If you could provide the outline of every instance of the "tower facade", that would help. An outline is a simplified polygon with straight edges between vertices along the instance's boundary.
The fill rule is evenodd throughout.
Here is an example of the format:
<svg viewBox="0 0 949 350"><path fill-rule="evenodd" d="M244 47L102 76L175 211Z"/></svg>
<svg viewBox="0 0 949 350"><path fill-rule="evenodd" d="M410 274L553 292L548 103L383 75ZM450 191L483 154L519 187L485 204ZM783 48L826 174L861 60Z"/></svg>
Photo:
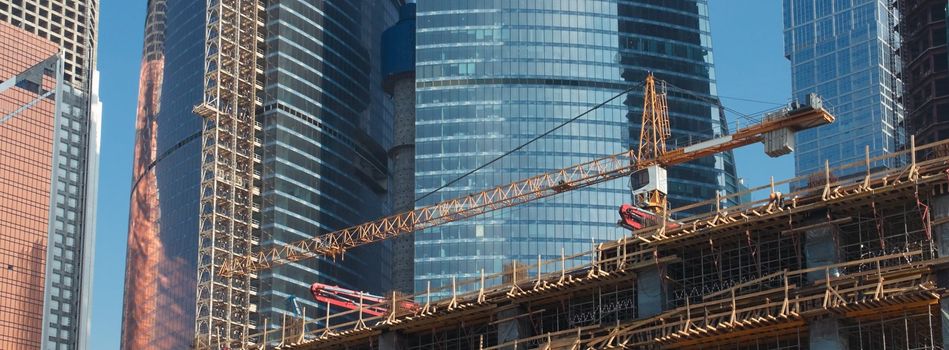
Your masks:
<svg viewBox="0 0 949 350"><path fill-rule="evenodd" d="M125 349L179 349L192 347L195 316L195 290L201 149L201 120L191 109L202 100L204 1L150 0L147 7L136 119L136 132L130 201L128 246L126 266L121 347Z"/></svg>
<svg viewBox="0 0 949 350"><path fill-rule="evenodd" d="M418 1L416 57L417 120L416 125L416 197L420 206L637 147L643 99L641 83L650 71L668 83L672 147L715 137L726 133L724 120L715 106L715 90L706 1L663 2L640 0L602 1L521 2L495 0L474 2ZM563 246L567 255L588 249L595 242L617 238L626 233L615 225L617 206L631 200L627 182L619 181L567 193L542 201L446 225L416 235L415 275L417 291L449 285L454 274L462 279L499 272L512 259L532 261L559 257ZM713 198L716 192L734 192L736 184L732 155L724 154L669 169L671 206ZM617 94L623 95L594 112L467 177L448 185L451 181Z"/></svg>
<svg viewBox="0 0 949 350"><path fill-rule="evenodd" d="M65 84L62 99L62 114L56 131L58 135L53 149L53 184L54 191L49 229L52 242L48 250L45 285L46 296L43 305L42 347L47 348L84 349L89 335L91 320L91 291L94 250L99 154L99 138L102 106L98 98L96 62L99 0L28 0L18 1L0 0L0 20L55 43L63 55Z"/></svg>
<svg viewBox="0 0 949 350"><path fill-rule="evenodd" d="M309 296L309 284L319 282L378 293L388 292L388 245L369 247L347 253L345 260L314 259L262 272L248 283L226 277L227 290L212 276L229 256L300 240L381 216L388 211L386 149L391 143L392 108L383 95L379 60L381 32L397 18L394 1L366 1L314 2L298 0L213 2L174 0L150 0L148 7L140 84L125 293L122 348L127 349L152 348L165 349L216 346L219 338L239 339L244 332L254 334L263 327L278 326L283 315L296 316L297 309L286 302L293 296L311 318L323 311ZM248 30L232 31L224 16L239 16L244 26L259 24L255 34ZM235 47L210 48L218 34L237 35ZM219 298L224 289L231 295L244 293L229 306ZM232 53L251 60L232 60ZM232 89L239 88L214 95L208 91Z"/></svg>
<svg viewBox="0 0 949 350"><path fill-rule="evenodd" d="M61 61L58 57L58 47L52 42L9 24L0 22L0 117L0 238L3 248L0 254L0 282L6 293L0 305L0 348L19 349L42 348L42 336L47 265L51 263L48 259L47 248L54 244L48 230L51 223L51 199L55 198L52 181L54 140L59 136L55 132L58 112L56 106L57 85L61 85Z"/></svg>
<svg viewBox="0 0 949 350"><path fill-rule="evenodd" d="M793 99L803 100L808 93L818 93L837 118L836 122L819 128L802 131L796 135L795 174L801 176L821 171L827 162L832 167L865 159L865 147L869 146L871 158L894 151L902 144L903 109L898 98L902 83L899 78L900 62L893 45L897 40L894 12L890 10L890 2L882 0L864 1L784 0L785 55L791 62ZM893 167L895 159L875 166Z"/></svg>
<svg viewBox="0 0 949 350"><path fill-rule="evenodd" d="M949 2L942 0L904 0L897 2L900 15L898 28L901 36L900 50L902 61L904 89L903 96L906 112L906 133L915 135L917 144L931 143L949 138L949 57L947 57L947 36L949 32L947 28L947 8Z"/></svg>
<svg viewBox="0 0 949 350"><path fill-rule="evenodd" d="M389 173L386 153L392 142L393 108L382 88L381 59L382 33L398 19L395 1L383 0L322 1L282 0L269 2L267 10L266 61L262 119L263 127L261 248L266 249L355 225L388 214ZM292 296L311 319L324 314L326 305L314 301L309 290L311 283L318 282L379 294L390 290L390 243L360 247L346 253L345 259L316 258L276 267L260 273L260 317L279 327L282 315L294 316L296 312L286 301Z"/></svg>

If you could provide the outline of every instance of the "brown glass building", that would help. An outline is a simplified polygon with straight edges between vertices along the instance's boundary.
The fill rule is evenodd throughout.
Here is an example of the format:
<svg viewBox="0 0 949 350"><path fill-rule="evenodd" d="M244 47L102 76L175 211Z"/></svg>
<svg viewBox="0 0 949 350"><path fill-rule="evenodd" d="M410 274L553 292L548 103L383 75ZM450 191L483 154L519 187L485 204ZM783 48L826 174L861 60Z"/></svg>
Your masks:
<svg viewBox="0 0 949 350"><path fill-rule="evenodd" d="M900 0L898 4L901 15L900 24L900 33L902 38L901 55L903 63L904 101L906 109L906 123L907 133L916 135L917 145L949 138L949 57L947 57L947 0Z"/></svg>
<svg viewBox="0 0 949 350"><path fill-rule="evenodd" d="M140 74L130 211L121 344L121 349L187 349L193 341L195 273L194 261L196 244L181 232L187 229L196 230L198 223L180 218L197 219L197 208L182 204L181 195L188 191L196 191L194 187L177 185L164 179L174 167L182 167L181 155L190 153L198 157L195 129L183 136L177 132L169 132L189 123L175 123L189 119L195 126L199 118L190 113L190 106L196 103L171 103L173 107L161 114L162 91L165 62L164 44L166 19L166 0L148 0L145 35ZM198 62L181 66L188 72L199 72L202 67ZM162 210L159 199L163 197L177 199L166 204L166 209ZM194 7L190 17L196 19L203 14ZM183 210L169 209L170 205L179 205ZM194 2L192 6L203 8L203 3ZM200 87L200 82L191 81L192 86ZM195 174L190 183L199 183ZM180 70L173 70L173 81ZM187 27L195 32L200 33L199 28ZM200 26L204 21L193 21ZM162 235L163 222L166 234ZM160 185L158 173L162 173Z"/></svg>
<svg viewBox="0 0 949 350"><path fill-rule="evenodd" d="M32 86L27 81L0 92L0 117L9 116L5 121L0 121L0 349L40 349L41 343L48 238L50 214L55 115L55 102L48 98L37 99L37 90L51 90L56 81L51 77L45 77L40 86ZM58 53L57 45L40 37L0 21L0 82L18 75Z"/></svg>
<svg viewBox="0 0 949 350"><path fill-rule="evenodd" d="M91 315L92 273L93 268L99 156L99 140L102 106L98 97L98 77L96 71L96 57L98 30L99 0L0 0L0 21L9 24L53 43L56 50L62 53L64 86L59 100L62 105L59 123L55 125L56 136L52 156L52 205L48 230L52 241L47 252L46 278L41 349L86 349L90 335Z"/></svg>

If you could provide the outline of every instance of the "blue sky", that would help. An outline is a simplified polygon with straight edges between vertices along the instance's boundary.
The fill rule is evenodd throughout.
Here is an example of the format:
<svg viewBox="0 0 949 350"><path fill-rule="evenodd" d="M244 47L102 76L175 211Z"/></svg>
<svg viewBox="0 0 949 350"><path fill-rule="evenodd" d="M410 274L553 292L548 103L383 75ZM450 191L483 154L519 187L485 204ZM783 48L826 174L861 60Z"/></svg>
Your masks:
<svg viewBox="0 0 949 350"><path fill-rule="evenodd" d="M130 186L135 114L146 0L102 0L98 62L101 75L101 98L104 104L95 268L94 274L93 317L91 349L119 349ZM781 2L753 0L711 0L710 11L718 87L725 106L743 113L750 113L774 107L773 105L726 98L737 97L776 103L785 103L790 95L789 64L783 56ZM771 174L781 179L793 175L793 156L773 160L764 156L761 145L752 145L736 152L739 174L751 185L765 184ZM735 115L729 114L730 121Z"/></svg>

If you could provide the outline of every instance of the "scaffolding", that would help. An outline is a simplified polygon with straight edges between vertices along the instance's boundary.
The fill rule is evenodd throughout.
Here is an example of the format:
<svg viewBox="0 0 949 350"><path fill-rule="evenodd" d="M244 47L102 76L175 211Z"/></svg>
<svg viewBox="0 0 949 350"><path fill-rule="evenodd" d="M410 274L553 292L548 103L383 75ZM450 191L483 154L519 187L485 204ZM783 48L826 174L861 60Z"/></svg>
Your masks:
<svg viewBox="0 0 949 350"><path fill-rule="evenodd" d="M750 189L771 192L768 198L728 208L718 206L726 197L671 210L678 213L699 206L717 208L712 212L694 215L671 225L662 224L636 232L615 242L601 243L585 253L527 264L513 260L505 273L454 282L450 286L405 296L393 295L387 302L372 306L389 307L389 314L371 317L359 310L330 313L315 319L281 320L290 330L265 330L249 335L245 349L542 349L671 348L736 349L807 349L831 334L847 348L872 349L942 349L939 299L945 292L935 278L949 258L940 256L934 243L933 228L947 220L929 217L935 199L949 194L949 156L917 162L913 154L949 144L949 140L917 148L912 143L907 150L825 170L821 176L805 176ZM897 157L912 159L906 167L878 170L871 165ZM809 180L810 184L785 195L774 191L775 187ZM661 297L654 298L646 281L657 271ZM824 248L836 260L822 264L812 261ZM648 313L644 307L657 300L663 305L659 313ZM854 173L854 169L865 169L861 175L837 179L834 172ZM417 311L395 307L403 302L416 302ZM579 267L570 262L589 261ZM450 295L435 301L433 295ZM503 281L492 286L485 281Z"/></svg>
<svg viewBox="0 0 949 350"><path fill-rule="evenodd" d="M262 104L258 94L262 90L263 72L263 5L260 0L206 0L206 11L204 97L202 103L194 108L194 112L203 117L198 256L194 348L199 349L234 348L247 341L246 336L255 331L256 275L221 276L217 273L222 263L232 257L249 255L260 242L259 229L260 163L258 134L262 128L255 115Z"/></svg>

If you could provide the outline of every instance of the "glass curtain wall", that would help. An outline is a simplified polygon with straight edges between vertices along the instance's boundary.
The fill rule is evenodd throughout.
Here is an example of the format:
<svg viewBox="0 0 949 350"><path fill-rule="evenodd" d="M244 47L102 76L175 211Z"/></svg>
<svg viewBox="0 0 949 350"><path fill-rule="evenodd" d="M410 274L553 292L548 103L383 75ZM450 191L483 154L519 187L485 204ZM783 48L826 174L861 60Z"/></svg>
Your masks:
<svg viewBox="0 0 949 350"><path fill-rule="evenodd" d="M903 109L898 99L902 84L898 75L901 64L893 46L898 34L894 32L895 13L891 12L889 0L784 0L785 54L791 63L793 97L801 101L810 93L818 93L838 119L835 123L799 132L796 137L795 172L799 176L822 171L826 161L833 167L865 159L865 146L870 148L870 156L874 157L897 150L902 140ZM894 167L893 161L874 165ZM851 172L863 171L855 168Z"/></svg>
<svg viewBox="0 0 949 350"><path fill-rule="evenodd" d="M707 139L727 132L716 105L706 1L603 1L419 0L417 40L416 206L426 205L622 151L638 145L642 98L640 84L649 72L668 82L673 146ZM618 205L631 200L627 180L618 180L428 230L416 235L416 292L450 285L452 275L462 279L499 272L514 259L526 262L560 257L562 247L567 255L590 249L595 242L618 238L627 233L616 226ZM734 192L736 184L731 154L725 154L670 169L670 196L673 206L714 197L717 191ZM560 130L433 194L429 193L481 165L631 87L635 89ZM690 91L674 93L672 86Z"/></svg>
<svg viewBox="0 0 949 350"><path fill-rule="evenodd" d="M393 111L381 85L381 33L397 20L396 4L389 0L317 1L282 0L267 3L266 82L262 117L263 127L262 221L263 249L301 240L361 223L388 214L388 175L386 150L391 143ZM316 258L277 267L260 273L260 318L267 318L270 325L279 326L283 315L295 315L297 310L288 300L293 296L310 319L324 315L326 305L313 300L308 287L317 282L383 295L390 287L389 275L390 245L384 242L354 249L346 253L345 258Z"/></svg>

